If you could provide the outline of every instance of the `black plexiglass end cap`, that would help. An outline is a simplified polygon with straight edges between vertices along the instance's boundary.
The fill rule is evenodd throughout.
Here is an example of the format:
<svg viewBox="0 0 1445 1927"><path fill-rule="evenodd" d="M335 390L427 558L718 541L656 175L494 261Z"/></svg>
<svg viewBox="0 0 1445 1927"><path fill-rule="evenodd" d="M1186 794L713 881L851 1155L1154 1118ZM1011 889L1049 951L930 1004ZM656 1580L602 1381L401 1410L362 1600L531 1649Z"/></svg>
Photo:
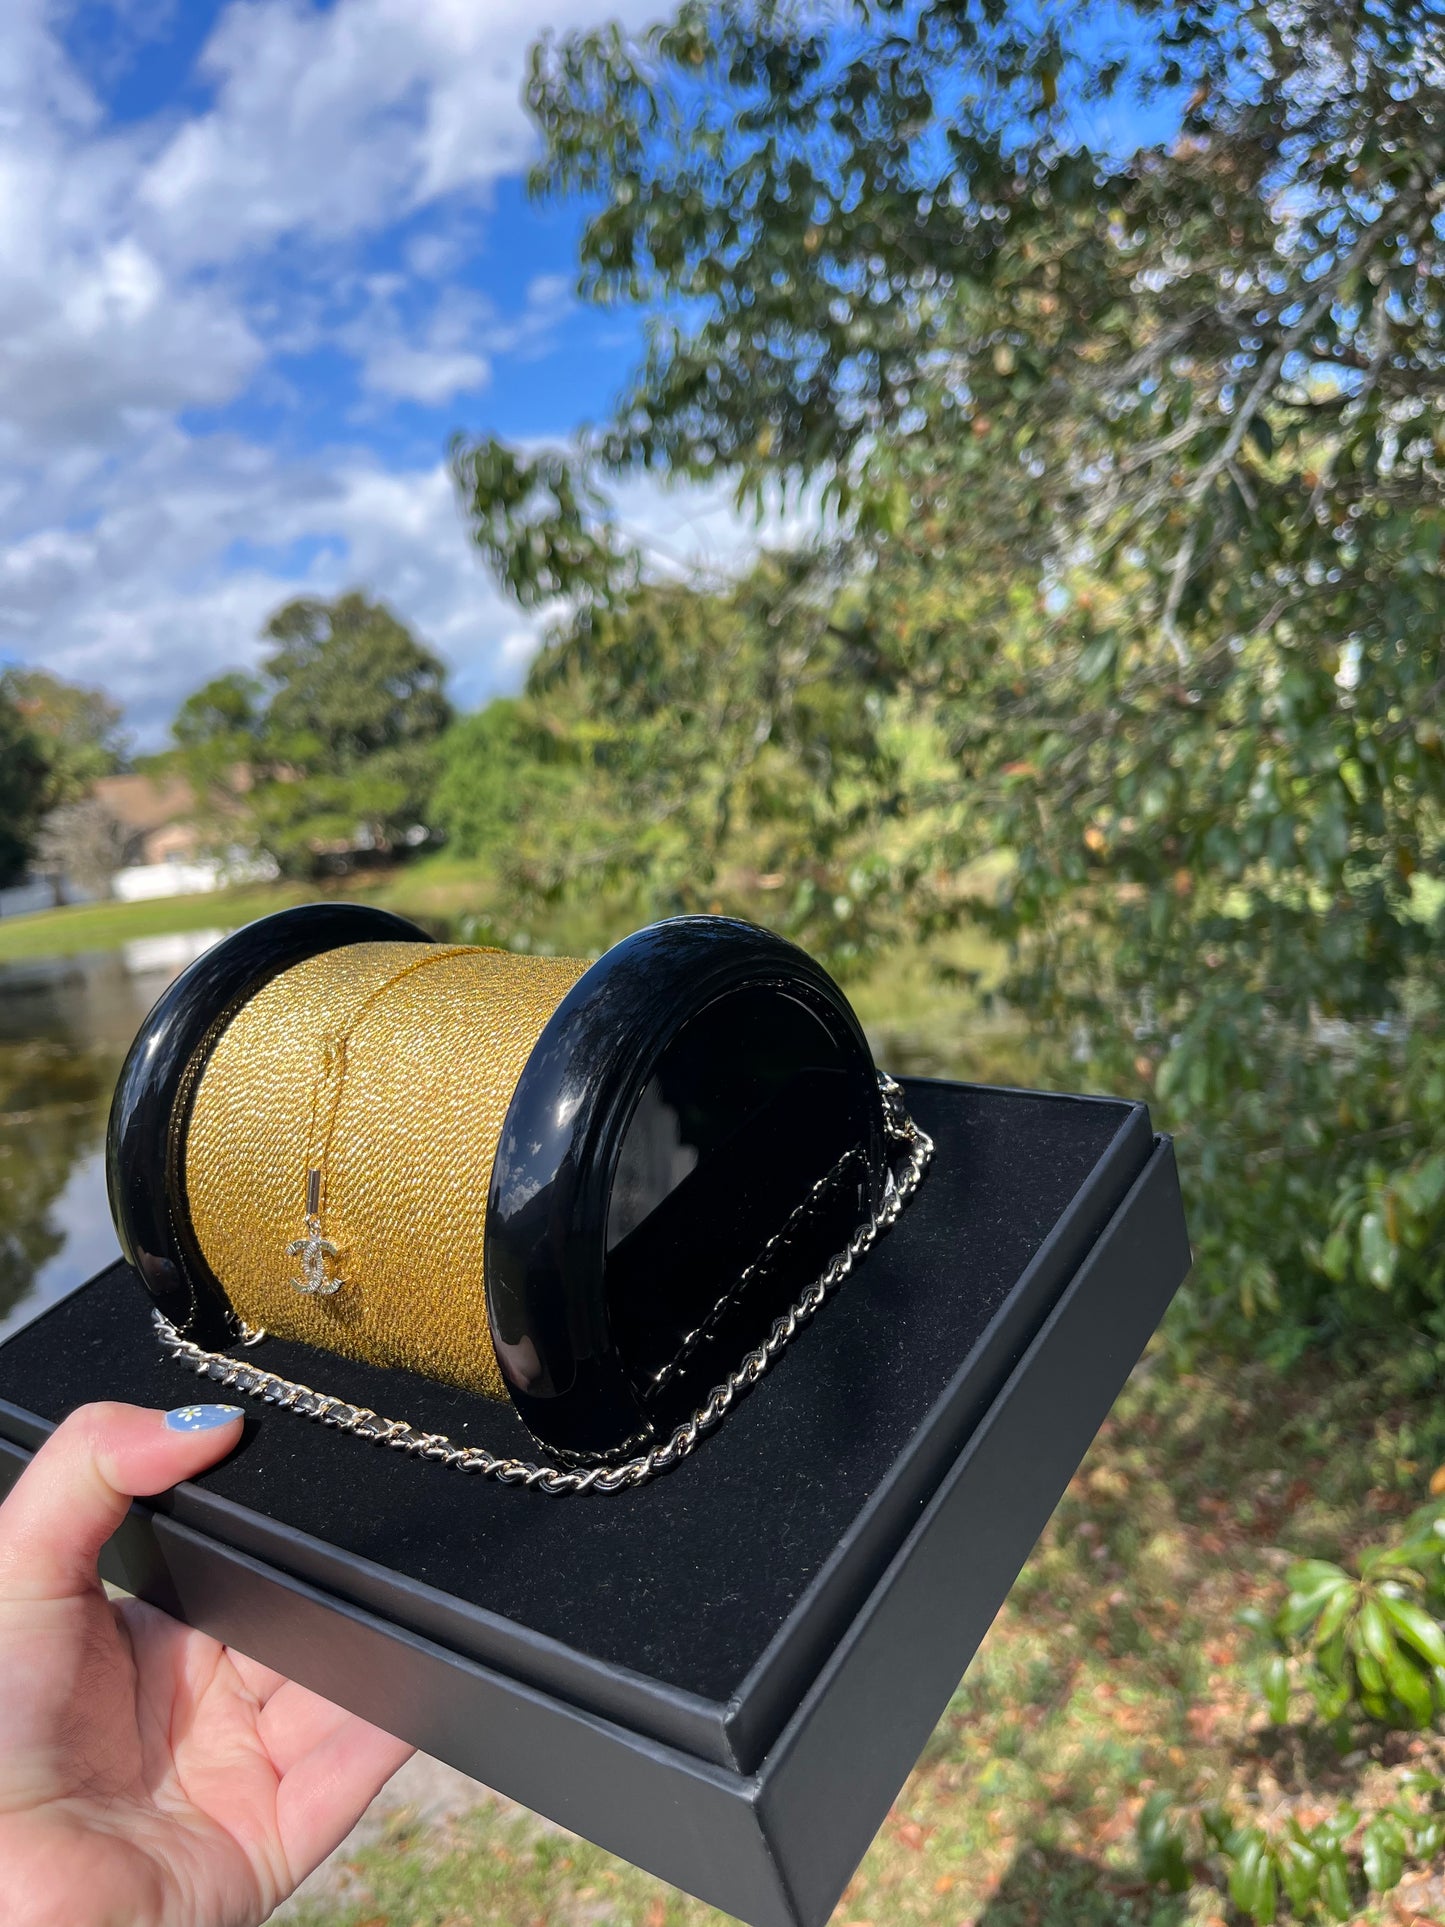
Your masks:
<svg viewBox="0 0 1445 1927"><path fill-rule="evenodd" d="M106 1150L106 1173L111 1210L122 1249L154 1300L174 1325L205 1346L225 1345L236 1334L224 1295L200 1252L190 1226L179 1172L173 1166L185 1126L183 1115L208 1050L236 1008L280 972L323 952L359 942L432 940L420 927L381 909L346 903L318 903L286 909L244 926L203 953L162 994L143 1023L122 1067L110 1111Z"/></svg>
<svg viewBox="0 0 1445 1927"><path fill-rule="evenodd" d="M493 1343L516 1408L549 1452L578 1463L617 1461L667 1437L756 1344L882 1197L887 1178L881 1099L870 1051L846 998L818 963L777 935L731 918L687 916L646 928L611 949L574 985L543 1031L520 1078L502 1129L487 1203L486 1278Z"/></svg>

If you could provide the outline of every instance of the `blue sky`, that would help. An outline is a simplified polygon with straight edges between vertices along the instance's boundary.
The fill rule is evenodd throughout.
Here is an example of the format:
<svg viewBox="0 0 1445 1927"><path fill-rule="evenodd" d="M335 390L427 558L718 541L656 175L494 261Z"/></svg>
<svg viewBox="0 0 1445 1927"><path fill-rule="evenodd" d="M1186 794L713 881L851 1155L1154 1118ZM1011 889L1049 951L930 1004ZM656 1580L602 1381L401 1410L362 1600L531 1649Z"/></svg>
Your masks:
<svg viewBox="0 0 1445 1927"><path fill-rule="evenodd" d="M443 461L454 430L559 438L604 412L639 351L638 318L582 309L572 297L577 210L530 204L522 181L535 141L519 101L525 51L536 30L650 14L633 0L226 0L6 0L0 32L0 659L34 661L120 697L142 747L158 743L179 698L212 673L256 660L263 618L288 595L360 585L387 598L452 665L457 698L469 704L516 683L535 644L535 627L499 598L467 544ZM638 487L622 504L631 521L676 553L733 554L743 536L717 499L674 500Z"/></svg>

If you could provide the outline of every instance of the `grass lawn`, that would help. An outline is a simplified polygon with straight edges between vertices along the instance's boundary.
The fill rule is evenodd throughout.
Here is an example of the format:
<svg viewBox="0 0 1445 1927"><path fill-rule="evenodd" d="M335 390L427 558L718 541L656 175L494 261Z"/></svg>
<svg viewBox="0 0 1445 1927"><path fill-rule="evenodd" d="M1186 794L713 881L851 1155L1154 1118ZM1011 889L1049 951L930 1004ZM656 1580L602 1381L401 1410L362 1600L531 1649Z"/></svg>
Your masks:
<svg viewBox="0 0 1445 1927"><path fill-rule="evenodd" d="M69 906L0 920L0 962L113 949L133 939L213 928L230 928L304 899L308 893L297 887L279 883L130 903L115 901Z"/></svg>
<svg viewBox="0 0 1445 1927"><path fill-rule="evenodd" d="M375 903L425 922L486 913L494 895L491 876L453 858L438 855L398 869L363 872L341 880L305 883L285 881L133 903L114 901L72 906L0 920L0 962L115 948L133 939L212 928L231 929L289 905L324 898Z"/></svg>
<svg viewBox="0 0 1445 1927"><path fill-rule="evenodd" d="M1192 1803L1224 1798L1277 1824L1293 1810L1309 1821L1347 1797L1369 1814L1408 1767L1441 1757L1437 1738L1366 1732L1343 1754L1309 1724L1271 1728L1252 1680L1251 1636L1236 1621L1242 1607L1276 1602L1288 1558L1365 1544L1422 1499L1445 1439L1438 1414L1316 1368L1285 1383L1254 1367L1176 1376L1153 1358L1136 1375L1070 1489L834 1916L843 1927L1104 1927L1104 1922L1219 1927L1238 1918L1211 1884L1177 1899L1141 1880L1134 1825L1146 1794L1157 1785ZM602 1852L497 1801L442 1826L420 1827L406 1813L344 1869L339 1897L287 1915L307 1927L700 1927L725 1918ZM1410 1873L1388 1899L1358 1919L1420 1926L1445 1919L1445 1882L1438 1869Z"/></svg>
<svg viewBox="0 0 1445 1927"><path fill-rule="evenodd" d="M213 928L230 929L295 903L325 899L371 903L410 917L442 936L568 953L591 955L648 919L618 897L600 898L590 904L568 904L539 911L533 929L514 922L492 924L499 894L492 874L473 862L439 853L396 867L357 872L344 878L241 886L233 889L131 903L115 901L71 906L0 920L0 962L116 948L132 939Z"/></svg>

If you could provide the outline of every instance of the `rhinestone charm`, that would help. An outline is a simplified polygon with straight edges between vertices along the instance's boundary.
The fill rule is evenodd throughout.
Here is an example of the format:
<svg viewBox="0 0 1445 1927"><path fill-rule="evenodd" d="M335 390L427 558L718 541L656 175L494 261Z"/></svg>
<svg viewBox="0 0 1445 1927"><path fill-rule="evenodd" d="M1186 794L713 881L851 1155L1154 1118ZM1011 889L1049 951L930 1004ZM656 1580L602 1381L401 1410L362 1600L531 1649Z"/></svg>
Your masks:
<svg viewBox="0 0 1445 1927"><path fill-rule="evenodd" d="M290 1282L298 1293L309 1295L333 1295L346 1282L329 1268L338 1255L338 1246L322 1236L320 1218L310 1213L305 1220L305 1235L287 1244L287 1256L301 1258L301 1277L292 1277Z"/></svg>

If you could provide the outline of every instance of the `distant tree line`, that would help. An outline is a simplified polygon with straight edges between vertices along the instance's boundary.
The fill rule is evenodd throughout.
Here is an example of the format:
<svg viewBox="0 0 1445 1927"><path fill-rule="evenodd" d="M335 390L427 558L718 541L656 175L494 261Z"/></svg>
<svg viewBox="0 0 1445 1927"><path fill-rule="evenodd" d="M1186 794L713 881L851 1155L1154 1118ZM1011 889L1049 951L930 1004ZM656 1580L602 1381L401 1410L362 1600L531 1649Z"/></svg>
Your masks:
<svg viewBox="0 0 1445 1927"><path fill-rule="evenodd" d="M96 780L127 768L159 779L180 776L189 784L202 846L216 852L265 853L290 874L314 874L362 854L382 855L427 841L442 738L454 714L444 691L445 667L388 608L353 590L329 602L307 597L289 602L270 618L264 634L271 647L257 673L227 672L185 698L172 724L172 746L156 754L128 759L119 709L101 692L72 685L41 669L13 667L0 675L0 882L15 880L30 864L98 889L133 854L123 826L93 793Z"/></svg>

